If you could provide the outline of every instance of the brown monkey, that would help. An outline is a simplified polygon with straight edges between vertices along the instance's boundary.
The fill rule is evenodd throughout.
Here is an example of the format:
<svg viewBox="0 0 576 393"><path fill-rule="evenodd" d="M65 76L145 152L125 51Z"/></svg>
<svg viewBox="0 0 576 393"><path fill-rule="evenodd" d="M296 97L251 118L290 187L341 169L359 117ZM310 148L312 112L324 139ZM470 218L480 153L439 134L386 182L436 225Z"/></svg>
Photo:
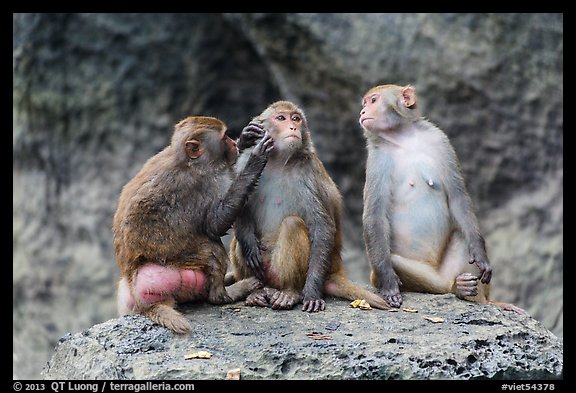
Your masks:
<svg viewBox="0 0 576 393"><path fill-rule="evenodd" d="M287 101L279 101L272 104L243 129L239 142L240 149L246 148L265 133L274 139L274 148L260 179L258 186L234 224L234 237L231 242L230 255L235 279L245 279L254 275L262 281L265 287L252 293L246 300L248 305L269 306L275 309L291 309L295 304L303 302L302 311L315 312L325 309L324 294L351 299L365 298L375 308L389 309L388 304L376 294L355 285L346 278L341 257L342 238L341 217L341 194L316 154L303 111L294 104ZM242 171L249 155L246 150L240 154L236 169Z"/></svg>
<svg viewBox="0 0 576 393"><path fill-rule="evenodd" d="M253 290L261 286L255 279L241 281L225 289L223 281L228 264L228 256L220 238L227 232L253 189L267 161L267 157L273 146L273 140L265 136L253 150L244 168L232 182L232 166L237 157L236 143L226 135L226 125L218 119L209 117L189 117L176 124L170 145L147 161L137 175L123 187L113 222L114 243L116 260L121 272L121 279L118 286L118 309L120 314L139 313L146 315L155 322L179 333L186 333L192 328L187 319L173 308L176 303L204 299L213 304L220 304L243 299Z"/></svg>
<svg viewBox="0 0 576 393"><path fill-rule="evenodd" d="M418 113L415 89L411 86L381 85L370 89L364 96L359 121L364 130L368 152L364 193L363 230L366 249L371 269L371 281L391 306L398 307L402 304L401 290L434 293L453 293L460 298L483 303L495 303L488 300L492 272L485 246L456 154L446 134ZM522 312L518 307L504 303L496 303L504 308Z"/></svg>

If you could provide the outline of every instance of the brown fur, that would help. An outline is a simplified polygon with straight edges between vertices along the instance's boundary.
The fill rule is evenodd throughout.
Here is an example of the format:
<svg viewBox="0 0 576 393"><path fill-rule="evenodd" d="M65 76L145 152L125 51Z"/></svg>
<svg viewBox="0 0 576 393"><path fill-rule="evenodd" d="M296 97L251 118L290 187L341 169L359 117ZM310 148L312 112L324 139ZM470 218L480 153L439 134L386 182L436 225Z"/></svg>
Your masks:
<svg viewBox="0 0 576 393"><path fill-rule="evenodd" d="M342 197L337 187L323 166L314 149L304 114L300 108L288 101L280 101L270 105L255 121L262 121L267 131L275 138L285 137L270 119L280 112L295 113L301 117L301 144L292 150L273 152L255 193L251 196L246 208L236 222L234 235L230 247L230 258L236 280L255 275L249 265L244 250L260 256L260 264L264 271L264 286L275 290L261 291L255 303L262 305L266 300L275 308L291 308L295 303L303 302L305 311L318 311L324 308L324 294L351 299L364 298L376 308L389 309L388 304L377 295L359 287L346 278L341 256L342 242L341 216L342 212ZM258 243L266 247L264 251L258 249ZM280 147L280 142L276 139L275 146ZM272 201L278 200L277 207Z"/></svg>
<svg viewBox="0 0 576 393"><path fill-rule="evenodd" d="M209 302L219 304L234 300L226 292L223 281L228 264L228 255L220 238L231 226L235 217L244 204L248 194L253 189L266 161L265 155L260 151L252 157L246 169L232 182L232 168L237 152L234 142L225 136L226 125L216 118L202 117L188 117L176 125L170 145L148 160L137 174L123 187L113 221L114 244L115 256L122 277L127 283L135 311L146 315L156 322L179 333L191 329L186 319L174 309L175 303L174 299L147 306L142 303L135 292L135 281L139 268L148 263L203 272L205 276ZM234 288L234 297L239 297L243 294L238 288L254 289L254 285L246 282ZM119 309L126 311L127 306L119 304Z"/></svg>

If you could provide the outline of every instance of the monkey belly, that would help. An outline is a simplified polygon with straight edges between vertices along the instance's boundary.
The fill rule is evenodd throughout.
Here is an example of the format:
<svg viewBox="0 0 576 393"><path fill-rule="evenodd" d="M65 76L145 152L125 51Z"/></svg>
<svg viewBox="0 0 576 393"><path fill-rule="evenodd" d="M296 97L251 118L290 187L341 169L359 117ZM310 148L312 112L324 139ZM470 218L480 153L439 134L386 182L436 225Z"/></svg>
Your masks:
<svg viewBox="0 0 576 393"><path fill-rule="evenodd" d="M448 205L442 197L426 195L426 198L417 198L397 205L390 217L390 224L392 229L391 244L391 252L412 259L426 261L436 264L440 263L449 240L453 231Z"/></svg>
<svg viewBox="0 0 576 393"><path fill-rule="evenodd" d="M193 300L199 297L205 296L205 290L206 278L203 272L187 269L180 269L173 267L167 267L152 263L148 263L141 267L137 273L134 285L136 295L141 303L149 305L164 301L172 298L180 302Z"/></svg>

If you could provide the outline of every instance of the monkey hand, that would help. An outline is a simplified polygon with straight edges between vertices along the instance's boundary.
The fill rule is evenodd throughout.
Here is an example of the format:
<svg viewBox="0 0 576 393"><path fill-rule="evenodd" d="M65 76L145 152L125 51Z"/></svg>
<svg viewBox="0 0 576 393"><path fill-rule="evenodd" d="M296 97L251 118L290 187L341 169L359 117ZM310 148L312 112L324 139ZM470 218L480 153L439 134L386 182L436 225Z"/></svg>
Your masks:
<svg viewBox="0 0 576 393"><path fill-rule="evenodd" d="M263 156L267 158L269 154L272 150L274 147L274 141L270 134L266 133L265 133L261 140L258 143L254 149L252 153L252 156Z"/></svg>
<svg viewBox="0 0 576 393"><path fill-rule="evenodd" d="M482 283L487 284L491 281L492 273L492 269L486 256L482 257L482 253L471 252L471 257L469 261L470 264L475 264L480 270L478 279L479 278Z"/></svg>
<svg viewBox="0 0 576 393"><path fill-rule="evenodd" d="M403 304L403 299L399 288L402 284L399 278L396 273L392 271L386 279L382 281L380 286L379 293L388 303L392 307L398 308Z"/></svg>
<svg viewBox="0 0 576 393"><path fill-rule="evenodd" d="M258 143L252 151L249 158L245 168L247 170L251 173L256 173L260 174L267 162L269 153L271 152L274 147L274 141L270 135L267 132L262 139Z"/></svg>
<svg viewBox="0 0 576 393"><path fill-rule="evenodd" d="M303 302L302 311L311 312L325 311L325 300L323 299L308 299L304 298Z"/></svg>
<svg viewBox="0 0 576 393"><path fill-rule="evenodd" d="M242 249L246 262L248 266L252 271L258 280L264 282L265 276L263 264L262 252L267 250L266 246L262 244L260 240L255 237L250 241L245 241L241 242Z"/></svg>
<svg viewBox="0 0 576 393"><path fill-rule="evenodd" d="M263 126L261 121L252 121L243 129L237 142L237 147L240 152L255 145L259 139L263 138L265 133Z"/></svg>
<svg viewBox="0 0 576 393"><path fill-rule="evenodd" d="M323 311L325 308L325 302L321 295L315 291L308 291L307 292L305 288L303 296L303 302L302 311L310 312L314 312Z"/></svg>

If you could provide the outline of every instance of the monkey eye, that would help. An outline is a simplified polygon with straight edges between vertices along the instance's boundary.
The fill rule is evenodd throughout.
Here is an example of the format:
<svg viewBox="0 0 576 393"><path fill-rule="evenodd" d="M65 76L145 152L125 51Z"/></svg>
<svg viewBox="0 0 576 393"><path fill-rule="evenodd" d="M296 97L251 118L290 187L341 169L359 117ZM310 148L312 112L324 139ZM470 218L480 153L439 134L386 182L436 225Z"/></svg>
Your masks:
<svg viewBox="0 0 576 393"><path fill-rule="evenodd" d="M301 121L301 119L299 115L293 115L292 118L293 121L297 122Z"/></svg>
<svg viewBox="0 0 576 393"><path fill-rule="evenodd" d="M372 96L374 97L371 97L371 102L372 104L376 102L377 101L377 97L376 96Z"/></svg>
<svg viewBox="0 0 576 393"><path fill-rule="evenodd" d="M276 119L281 121L286 120L285 116L280 114L280 115L277 116Z"/></svg>

